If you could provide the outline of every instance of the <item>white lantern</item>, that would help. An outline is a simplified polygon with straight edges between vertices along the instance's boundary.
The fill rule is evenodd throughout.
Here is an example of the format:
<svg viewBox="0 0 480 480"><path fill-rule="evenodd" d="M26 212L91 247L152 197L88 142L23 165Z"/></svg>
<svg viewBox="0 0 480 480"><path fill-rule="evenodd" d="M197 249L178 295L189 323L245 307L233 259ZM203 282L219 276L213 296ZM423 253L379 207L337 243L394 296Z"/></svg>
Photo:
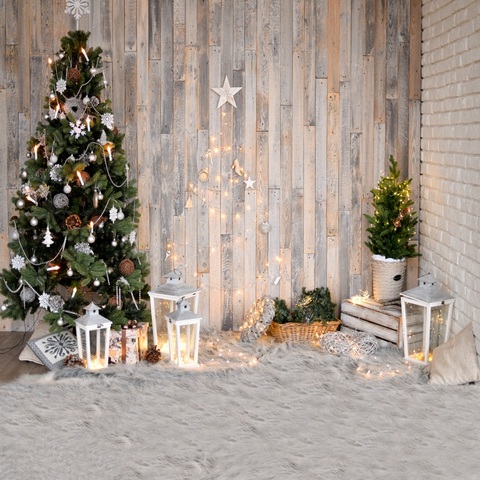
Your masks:
<svg viewBox="0 0 480 480"><path fill-rule="evenodd" d="M170 361L175 362L179 366L184 366L199 367L198 360L199 338L200 324L202 317L190 310L189 303L184 299L177 303L177 309L165 316L167 323L169 345ZM172 347L175 343L175 349ZM191 330L193 328L193 335Z"/></svg>
<svg viewBox="0 0 480 480"><path fill-rule="evenodd" d="M76 325L76 330L78 350L79 357L86 360L87 369L95 369L108 367L109 342L110 336L110 330L112 322L99 314L99 307L92 302L85 308L86 314L80 317L75 321Z"/></svg>
<svg viewBox="0 0 480 480"><path fill-rule="evenodd" d="M196 315L198 311L199 295L202 290L196 287L187 285L183 282L181 273L175 270L163 276L166 280L166 282L155 289L149 292L151 306L153 341L155 345L157 341L157 332L156 315L155 300L167 300L169 303L170 312L174 311L175 305L182 300L189 299L193 305L193 311Z"/></svg>
<svg viewBox="0 0 480 480"><path fill-rule="evenodd" d="M434 348L448 340L451 325L453 305L455 298L446 293L437 286L437 281L432 275L428 274L419 279L419 286L401 293L402 326L404 349L404 358L415 363L428 364L431 360Z"/></svg>

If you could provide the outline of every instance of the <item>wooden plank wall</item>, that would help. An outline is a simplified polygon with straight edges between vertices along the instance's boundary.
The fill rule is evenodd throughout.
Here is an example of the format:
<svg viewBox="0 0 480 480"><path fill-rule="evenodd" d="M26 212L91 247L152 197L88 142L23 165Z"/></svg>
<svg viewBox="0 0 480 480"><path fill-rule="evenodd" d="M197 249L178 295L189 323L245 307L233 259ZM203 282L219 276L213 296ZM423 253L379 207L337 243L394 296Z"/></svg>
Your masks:
<svg viewBox="0 0 480 480"><path fill-rule="evenodd" d="M81 17L78 28L92 31L90 45L102 47L108 88L106 94L112 101L117 126L126 133L125 146L132 172L140 184L141 219L137 247L149 253L152 287L162 283L162 275L174 268L181 269L187 282L204 287L200 303L205 327L237 329L254 300L264 294L281 297L293 303L304 288L328 285L337 304L345 298L371 288L370 255L363 245L366 225L362 214L369 210L370 190L385 170L390 153L398 159L404 177L413 174L414 198L417 204L419 180L421 0L91 0L90 13ZM8 266L8 218L12 211L10 198L19 185L19 170L25 160L26 142L43 116L43 99L48 93L47 59L59 49L61 36L76 28L75 18L65 14L65 0L0 1L0 200L4 207L0 215L1 265ZM217 109L218 95L211 89L222 86L227 75L231 85L242 89L234 96L237 108L228 103ZM232 166L235 162L255 182L250 189ZM270 233L261 233L260 224L268 222Z"/></svg>

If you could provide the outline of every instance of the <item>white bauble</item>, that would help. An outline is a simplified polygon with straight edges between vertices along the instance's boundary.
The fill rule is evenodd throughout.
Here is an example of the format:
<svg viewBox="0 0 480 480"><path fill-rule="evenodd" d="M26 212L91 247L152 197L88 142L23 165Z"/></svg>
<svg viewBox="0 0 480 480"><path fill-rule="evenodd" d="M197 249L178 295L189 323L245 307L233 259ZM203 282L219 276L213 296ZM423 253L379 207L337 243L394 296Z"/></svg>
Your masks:
<svg viewBox="0 0 480 480"><path fill-rule="evenodd" d="M63 188L64 193L68 194L71 193L72 187L68 184L66 184Z"/></svg>

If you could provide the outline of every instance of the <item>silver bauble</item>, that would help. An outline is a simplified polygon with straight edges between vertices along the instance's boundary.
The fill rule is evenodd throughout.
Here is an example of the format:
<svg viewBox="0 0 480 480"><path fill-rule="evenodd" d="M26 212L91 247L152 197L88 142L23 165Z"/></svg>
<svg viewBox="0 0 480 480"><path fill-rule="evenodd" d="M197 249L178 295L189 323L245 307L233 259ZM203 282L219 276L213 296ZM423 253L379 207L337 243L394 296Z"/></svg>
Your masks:
<svg viewBox="0 0 480 480"><path fill-rule="evenodd" d="M57 325L59 326L63 326L64 324L64 322L63 318L60 317L57 321Z"/></svg>
<svg viewBox="0 0 480 480"><path fill-rule="evenodd" d="M24 169L22 170L20 175L22 179L27 179L28 175L27 171Z"/></svg>
<svg viewBox="0 0 480 480"><path fill-rule="evenodd" d="M35 292L29 287L23 287L23 288L20 293L20 297L23 302L28 303L32 302L35 298Z"/></svg>
<svg viewBox="0 0 480 480"><path fill-rule="evenodd" d="M113 240L112 240L111 244L114 248L115 247L119 244L118 243L115 239Z"/></svg>
<svg viewBox="0 0 480 480"><path fill-rule="evenodd" d="M53 164L57 163L58 159L58 156L56 154L52 153L50 157L50 163Z"/></svg>
<svg viewBox="0 0 480 480"><path fill-rule="evenodd" d="M63 188L64 193L68 194L71 193L72 187L68 184L66 184Z"/></svg>
<svg viewBox="0 0 480 480"><path fill-rule="evenodd" d="M66 194L64 193L57 193L53 198L53 205L58 209L64 208L68 206L69 204L69 200Z"/></svg>
<svg viewBox="0 0 480 480"><path fill-rule="evenodd" d="M38 225L38 219L34 217L33 216L30 220L30 225L34 227Z"/></svg>
<svg viewBox="0 0 480 480"><path fill-rule="evenodd" d="M12 239L14 240L18 240L19 238L19 232L16 230L14 230L12 234Z"/></svg>
<svg viewBox="0 0 480 480"><path fill-rule="evenodd" d="M17 208L19 209L23 209L25 206L25 201L22 199L18 199L16 203Z"/></svg>
<svg viewBox="0 0 480 480"><path fill-rule="evenodd" d="M69 276L69 277L73 276L74 272L73 272L72 268L68 268L67 272L67 276Z"/></svg>
<svg viewBox="0 0 480 480"><path fill-rule="evenodd" d="M88 243L92 244L93 243L95 242L95 236L93 234L89 234L87 238Z"/></svg>
<svg viewBox="0 0 480 480"><path fill-rule="evenodd" d="M98 278L96 278L93 283L94 286L98 287L100 284L100 280L99 282Z"/></svg>

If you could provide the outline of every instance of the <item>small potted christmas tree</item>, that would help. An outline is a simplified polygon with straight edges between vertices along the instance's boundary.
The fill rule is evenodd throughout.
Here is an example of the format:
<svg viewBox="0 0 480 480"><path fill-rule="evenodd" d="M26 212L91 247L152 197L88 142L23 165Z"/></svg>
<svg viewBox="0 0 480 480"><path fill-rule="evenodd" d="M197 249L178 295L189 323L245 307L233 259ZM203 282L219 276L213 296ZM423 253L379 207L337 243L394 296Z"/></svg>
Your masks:
<svg viewBox="0 0 480 480"><path fill-rule="evenodd" d="M411 191L410 187L411 179L400 181L400 172L396 161L392 155L389 158L389 174L380 178L377 188L371 190L372 195L373 215L364 214L369 223L366 245L373 254L372 261L373 296L377 302L384 303L397 300L404 285L406 266L406 258L418 256L414 245L409 243L415 232L415 227L418 221L417 215L412 208L413 202L410 198Z"/></svg>

